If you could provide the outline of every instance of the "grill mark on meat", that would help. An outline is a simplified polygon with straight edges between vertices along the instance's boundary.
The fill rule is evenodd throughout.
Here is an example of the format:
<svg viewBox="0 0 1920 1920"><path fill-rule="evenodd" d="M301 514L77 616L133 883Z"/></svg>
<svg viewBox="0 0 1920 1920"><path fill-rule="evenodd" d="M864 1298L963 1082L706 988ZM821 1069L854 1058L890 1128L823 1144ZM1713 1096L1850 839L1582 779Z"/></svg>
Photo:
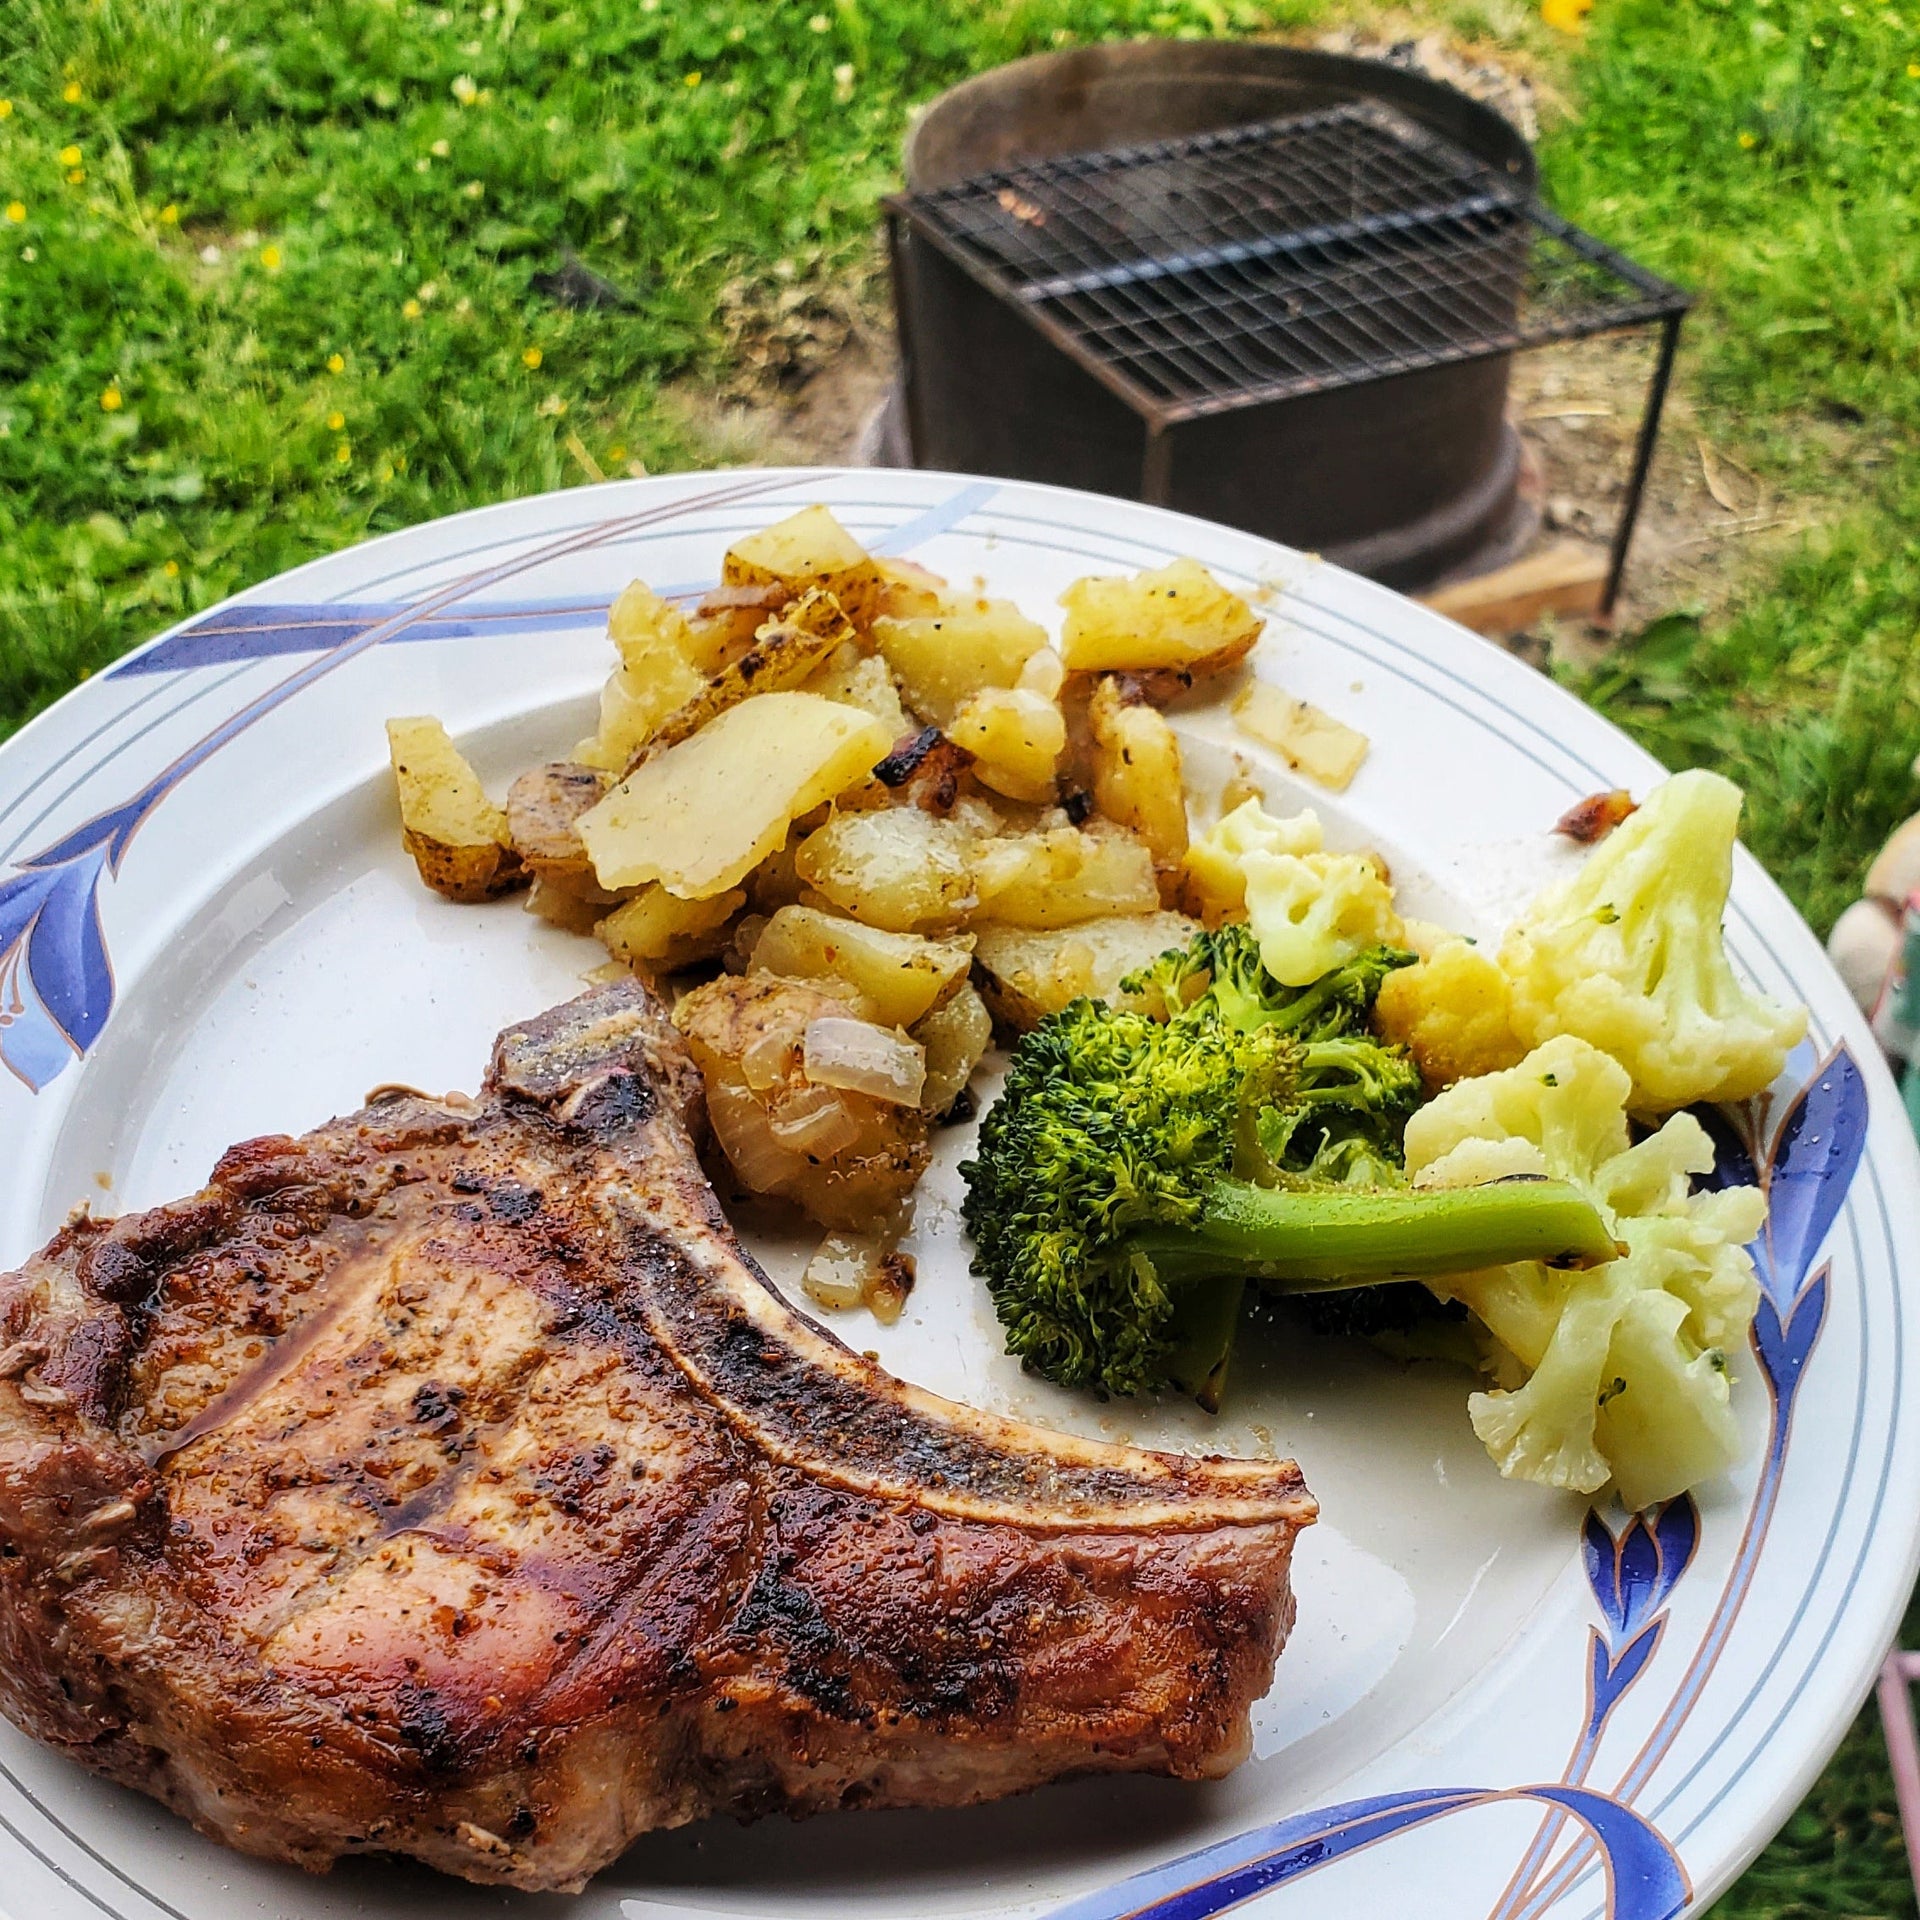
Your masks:
<svg viewBox="0 0 1920 1920"><path fill-rule="evenodd" d="M1293 1465L1184 1460L1041 1434L905 1387L793 1312L737 1247L693 1156L703 1093L664 1012L637 983L616 984L505 1033L480 1100L396 1095L304 1138L243 1142L198 1198L117 1223L75 1222L0 1293L0 1706L21 1725L246 1850L316 1868L352 1851L397 1851L484 1883L574 1889L642 1831L707 1815L972 1801L1092 1769L1151 1769L1204 1779L1234 1764L1293 1610L1285 1576L1294 1533L1314 1512ZM68 1405L35 1404L40 1380L85 1383Z"/></svg>
<svg viewBox="0 0 1920 1920"><path fill-rule="evenodd" d="M274 1386L287 1378L378 1278L387 1251L384 1239L377 1240L366 1230L346 1229L347 1247L321 1283L327 1297L271 1344L257 1362L245 1369L180 1428L157 1442L149 1440L141 1449L149 1466L161 1471L203 1439L232 1424Z"/></svg>
<svg viewBox="0 0 1920 1920"><path fill-rule="evenodd" d="M880 1497L906 1498L955 1517L1079 1529L1123 1509L1129 1524L1205 1529L1229 1522L1267 1521L1300 1513L1297 1493L1273 1494L1273 1470L1262 1463L1207 1460L1204 1476L1176 1459L1055 1437L1055 1451L1040 1456L1022 1444L1030 1431L969 1409L962 1421L927 1419L929 1397L909 1387L881 1401L864 1386L864 1368L845 1347L809 1324L798 1339L783 1325L789 1313L767 1280L743 1253L722 1273L684 1251L696 1242L670 1218L656 1225L616 1195L647 1326L696 1386L763 1448L821 1480ZM1247 1489L1239 1497L1219 1484L1224 1472L1244 1471ZM1074 1460L1073 1453L1108 1456L1105 1464Z"/></svg>

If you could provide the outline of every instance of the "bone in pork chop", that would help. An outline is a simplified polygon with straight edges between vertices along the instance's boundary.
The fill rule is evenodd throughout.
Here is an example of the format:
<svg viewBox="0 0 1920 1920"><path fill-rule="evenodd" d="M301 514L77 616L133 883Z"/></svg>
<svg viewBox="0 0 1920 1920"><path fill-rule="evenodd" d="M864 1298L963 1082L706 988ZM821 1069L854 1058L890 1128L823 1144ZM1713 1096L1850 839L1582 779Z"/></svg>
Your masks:
<svg viewBox="0 0 1920 1920"><path fill-rule="evenodd" d="M712 1814L970 1803L1090 1770L1217 1776L1237 1762L1291 1613L1289 1552L1315 1508L1294 1465L1177 1458L1062 1437L967 1409L895 1380L789 1309L738 1246L696 1161L700 1080L656 1000L623 981L502 1034L479 1100L394 1091L300 1139L265 1137L229 1150L198 1197L108 1224L78 1217L0 1291L0 1701L21 1727L247 1852L321 1869L346 1852L404 1853L473 1880L572 1890L644 1831Z"/></svg>

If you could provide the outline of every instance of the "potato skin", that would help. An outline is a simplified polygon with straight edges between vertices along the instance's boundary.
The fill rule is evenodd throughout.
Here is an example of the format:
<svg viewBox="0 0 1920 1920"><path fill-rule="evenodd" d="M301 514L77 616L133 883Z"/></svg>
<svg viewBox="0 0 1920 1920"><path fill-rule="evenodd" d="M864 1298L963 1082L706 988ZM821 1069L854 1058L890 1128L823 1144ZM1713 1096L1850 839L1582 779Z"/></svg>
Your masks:
<svg viewBox="0 0 1920 1920"><path fill-rule="evenodd" d="M722 579L725 588L746 589L778 588L794 599L813 587L832 593L851 620L863 630L869 625L885 588L879 566L824 505L814 505L734 544L723 558Z"/></svg>
<svg viewBox="0 0 1920 1920"><path fill-rule="evenodd" d="M496 899L527 885L530 877L514 851L495 842L460 844L445 842L403 827L402 839L426 886L443 897L461 904L477 904Z"/></svg>
<svg viewBox="0 0 1920 1920"><path fill-rule="evenodd" d="M488 798L475 773L438 720L426 715L388 720L386 727L404 843L426 885L447 899L470 904L490 900L526 884L531 878L511 844L505 813Z"/></svg>

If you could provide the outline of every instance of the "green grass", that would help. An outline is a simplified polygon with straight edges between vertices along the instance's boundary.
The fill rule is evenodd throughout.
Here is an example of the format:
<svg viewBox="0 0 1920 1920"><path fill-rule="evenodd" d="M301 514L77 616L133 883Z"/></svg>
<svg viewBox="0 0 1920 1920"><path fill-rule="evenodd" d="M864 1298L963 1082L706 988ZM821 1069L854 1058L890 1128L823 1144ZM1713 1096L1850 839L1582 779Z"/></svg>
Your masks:
<svg viewBox="0 0 1920 1920"><path fill-rule="evenodd" d="M1578 117L1548 140L1543 157L1549 187L1565 209L1704 296L1688 328L1688 370L1710 432L1776 487L1808 498L1827 523L1778 566L1748 581L1730 612L1707 628L1668 618L1584 687L1590 698L1672 764L1715 764L1748 789L1747 837L1821 931L1856 891L1865 863L1889 830L1920 802L1910 770L1920 737L1920 89L1920 20L1873 0L1602 0L1574 78Z"/></svg>
<svg viewBox="0 0 1920 1920"><path fill-rule="evenodd" d="M789 287L828 283L865 263L908 106L980 66L1077 37L1259 25L1286 12L1209 0L1030 0L944 7L901 0L686 5L683 0L327 0L12 0L0 10L0 191L0 242L0 732L181 612L366 534L607 471L699 461L704 452L657 402L663 381L719 373L723 309L749 330ZM579 312L556 306L531 284L566 248L630 295L631 307Z"/></svg>
<svg viewBox="0 0 1920 1920"><path fill-rule="evenodd" d="M0 452L0 733L178 615L322 551L436 514L614 472L711 458L662 387L723 377L729 344L769 323L780 303L862 274L908 107L976 68L1077 37L1286 27L1337 16L1334 0L819 0L819 10L767 0L458 0L6 0L0 16ZM1818 927L1831 921L1884 833L1920 800L1908 768L1920 743L1920 86L1920 1L1601 0L1587 41L1548 60L1579 112L1545 141L1546 179L1565 210L1702 293L1682 372L1715 439L1824 521L1705 624L1678 608L1582 685L1588 696L1670 762L1720 765L1749 790L1748 838ZM1718 1911L1742 1919L1913 1913L1878 1733L1867 1718L1792 1823ZM632 295L631 306L580 313L554 306L532 284L567 249ZM1517 0L1445 0L1427 11L1536 52L1552 43Z"/></svg>

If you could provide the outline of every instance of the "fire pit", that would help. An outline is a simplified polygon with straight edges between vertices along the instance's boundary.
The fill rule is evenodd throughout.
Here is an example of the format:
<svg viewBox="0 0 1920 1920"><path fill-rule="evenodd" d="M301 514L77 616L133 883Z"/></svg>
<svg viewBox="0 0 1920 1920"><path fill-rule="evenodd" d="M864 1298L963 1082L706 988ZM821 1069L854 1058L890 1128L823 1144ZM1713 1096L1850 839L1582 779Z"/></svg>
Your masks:
<svg viewBox="0 0 1920 1920"><path fill-rule="evenodd" d="M1534 197L1532 156L1511 125L1453 90L1394 68L1264 45L1142 42L1032 59L968 83L934 104L908 142L906 193L888 202L903 369L896 461L1053 481L1172 505L1310 548L1397 586L1418 586L1508 558L1532 529L1518 439L1504 415L1511 352L1540 342L1665 319L1668 356L1686 297L1552 216ZM1650 454L1658 391L1641 439Z"/></svg>

